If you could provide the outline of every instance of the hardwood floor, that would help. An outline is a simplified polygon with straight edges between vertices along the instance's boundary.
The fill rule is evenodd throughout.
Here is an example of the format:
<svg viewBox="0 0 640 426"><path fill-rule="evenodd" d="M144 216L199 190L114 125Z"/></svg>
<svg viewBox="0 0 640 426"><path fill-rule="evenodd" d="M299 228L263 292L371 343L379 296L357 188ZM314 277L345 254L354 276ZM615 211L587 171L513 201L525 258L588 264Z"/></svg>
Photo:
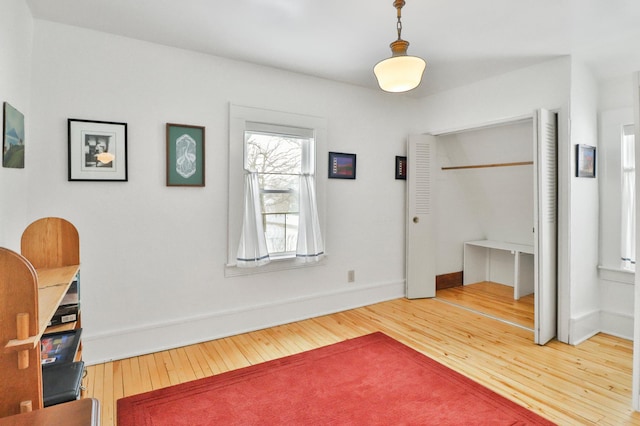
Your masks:
<svg viewBox="0 0 640 426"><path fill-rule="evenodd" d="M602 333L575 347L553 341L544 347L533 344L532 331L487 317L436 298L417 300L398 299L348 311L148 355L91 366L85 379L86 395L99 399L101 403L102 426L110 426L116 423L115 401L119 398L212 375L323 346L379 330L504 396L561 425L577 425L594 424L611 425L640 424L640 414L631 410L632 342Z"/></svg>
<svg viewBox="0 0 640 426"><path fill-rule="evenodd" d="M478 283L444 289L438 291L436 297L454 304L510 322L527 328L533 331L534 327L534 296L533 294L522 297L518 300L514 300L513 295L513 287L490 282L481 282Z"/></svg>

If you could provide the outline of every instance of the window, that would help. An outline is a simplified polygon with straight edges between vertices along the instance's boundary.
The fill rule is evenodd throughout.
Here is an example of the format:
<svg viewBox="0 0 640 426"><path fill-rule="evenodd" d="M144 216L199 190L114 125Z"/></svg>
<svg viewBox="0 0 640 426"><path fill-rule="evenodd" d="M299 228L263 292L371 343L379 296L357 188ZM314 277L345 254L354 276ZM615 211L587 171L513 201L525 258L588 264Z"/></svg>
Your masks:
<svg viewBox="0 0 640 426"><path fill-rule="evenodd" d="M299 180L305 170L315 170L314 145L313 130L269 125L247 121L244 136L244 170L256 173L258 178L262 221L268 253L271 258L295 257L298 237L299 211Z"/></svg>
<svg viewBox="0 0 640 426"><path fill-rule="evenodd" d="M621 234L621 255L622 265L624 269L635 270L635 240L636 230L635 211L636 207L635 192L635 137L633 125L628 125L623 128L621 153L622 179L622 194L621 199L622 203Z"/></svg>
<svg viewBox="0 0 640 426"><path fill-rule="evenodd" d="M310 266L318 263L324 254L324 244L319 231L324 228L324 216L326 173L316 174L317 167L316 160L317 152L326 152L326 120L316 117L241 106L231 105L229 134L228 233L226 275L231 276Z"/></svg>

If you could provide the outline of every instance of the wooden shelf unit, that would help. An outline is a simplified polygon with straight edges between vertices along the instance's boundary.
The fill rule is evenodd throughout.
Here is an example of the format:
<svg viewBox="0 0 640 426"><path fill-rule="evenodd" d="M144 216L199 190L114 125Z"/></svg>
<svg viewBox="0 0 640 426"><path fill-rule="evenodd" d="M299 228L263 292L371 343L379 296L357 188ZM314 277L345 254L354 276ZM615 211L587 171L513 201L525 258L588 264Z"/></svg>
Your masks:
<svg viewBox="0 0 640 426"><path fill-rule="evenodd" d="M79 241L77 229L68 221L58 218L44 218L33 223L27 227L22 235L21 246L21 254L5 248L0 248L0 346L2 350L0 354L0 418L43 407L42 374L40 359L40 339L44 333L48 331L47 326L79 271ZM68 328L79 328L79 312L78 322L64 325Z"/></svg>

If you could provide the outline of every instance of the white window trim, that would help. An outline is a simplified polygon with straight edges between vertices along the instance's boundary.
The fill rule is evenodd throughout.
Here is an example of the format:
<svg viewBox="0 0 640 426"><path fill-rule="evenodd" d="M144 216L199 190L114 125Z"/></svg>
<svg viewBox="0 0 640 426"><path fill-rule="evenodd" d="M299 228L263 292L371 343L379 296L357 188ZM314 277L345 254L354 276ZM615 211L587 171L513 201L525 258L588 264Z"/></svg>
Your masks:
<svg viewBox="0 0 640 426"><path fill-rule="evenodd" d="M326 264L327 255L321 262L302 263L290 258L274 260L268 264L257 268L240 268L236 266L236 255L242 226L244 157L244 134L247 122L268 124L311 129L315 130L316 168L315 174L316 180L316 194L318 205L318 213L326 244L325 208L326 204L325 190L327 179L326 167L322 167L322 161L327 151L326 146L327 120L319 117L230 104L229 113L229 147L228 176L227 259L225 267L225 276L230 277L256 274L282 270L302 268Z"/></svg>
<svg viewBox="0 0 640 426"><path fill-rule="evenodd" d="M624 218L624 194L625 184L624 186L625 175L632 171L635 177L637 170L635 163L635 157L633 168L625 167L624 161L625 151L623 144L621 146L621 166L620 171L621 175L621 213ZM635 140L635 129L633 124L624 125L622 129L622 136L623 140L628 136L634 136L634 142ZM620 231L621 239L621 255L624 255L622 247L625 236L629 230L623 229L625 221L621 217L621 227ZM636 269L635 260L629 267L627 262L621 259L623 265L622 270L634 273ZM632 236L634 240L630 241L633 245L636 236ZM635 204L637 209L637 200L635 200ZM637 197L637 187L636 189L636 193L635 197ZM637 182L637 178L633 181ZM633 145L635 146L635 141Z"/></svg>

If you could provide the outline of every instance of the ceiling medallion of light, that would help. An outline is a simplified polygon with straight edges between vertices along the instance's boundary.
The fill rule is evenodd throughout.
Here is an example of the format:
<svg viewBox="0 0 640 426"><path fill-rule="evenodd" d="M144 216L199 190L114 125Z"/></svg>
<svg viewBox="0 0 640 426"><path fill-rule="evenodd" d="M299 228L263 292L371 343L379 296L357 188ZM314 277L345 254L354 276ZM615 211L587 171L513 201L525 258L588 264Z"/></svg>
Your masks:
<svg viewBox="0 0 640 426"><path fill-rule="evenodd" d="M374 73L381 89L388 92L405 92L416 88L421 82L422 76L426 66L426 62L421 58L407 55L408 41L402 40L401 35L402 28L401 17L401 9L405 4L405 0L395 0L393 4L397 11L397 29L398 39L390 44L392 56L376 64L374 68Z"/></svg>

